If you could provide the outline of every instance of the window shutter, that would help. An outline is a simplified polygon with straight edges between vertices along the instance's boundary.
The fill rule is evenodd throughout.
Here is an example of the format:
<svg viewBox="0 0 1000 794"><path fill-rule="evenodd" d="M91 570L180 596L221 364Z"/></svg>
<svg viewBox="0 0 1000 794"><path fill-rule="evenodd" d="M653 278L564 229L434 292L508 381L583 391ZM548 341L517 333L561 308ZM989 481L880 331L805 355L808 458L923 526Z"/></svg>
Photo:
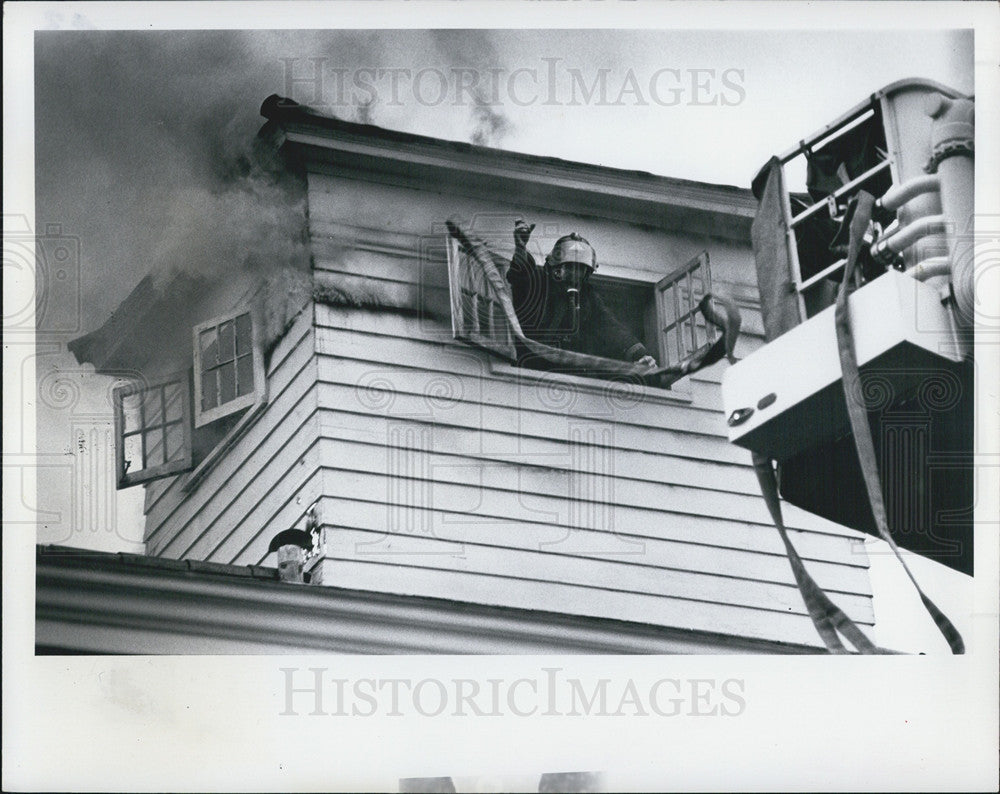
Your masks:
<svg viewBox="0 0 1000 794"><path fill-rule="evenodd" d="M715 341L719 333L712 324L706 323L698 309L698 304L704 295L711 292L711 276L708 251L703 251L684 265L661 279L655 286L657 310L660 328L660 361L665 367L683 361L705 344Z"/></svg>
<svg viewBox="0 0 1000 794"><path fill-rule="evenodd" d="M446 241L448 257L449 283L453 337L457 339L484 349L511 362L517 361L513 333L494 290L482 273L469 256L461 251L458 241L449 235ZM505 274L508 264L498 254L492 254L500 274Z"/></svg>
<svg viewBox="0 0 1000 794"><path fill-rule="evenodd" d="M116 446L116 468L117 488L121 489L192 469L192 442L191 383L189 374L185 372L148 385L133 383L117 386L113 392Z"/></svg>

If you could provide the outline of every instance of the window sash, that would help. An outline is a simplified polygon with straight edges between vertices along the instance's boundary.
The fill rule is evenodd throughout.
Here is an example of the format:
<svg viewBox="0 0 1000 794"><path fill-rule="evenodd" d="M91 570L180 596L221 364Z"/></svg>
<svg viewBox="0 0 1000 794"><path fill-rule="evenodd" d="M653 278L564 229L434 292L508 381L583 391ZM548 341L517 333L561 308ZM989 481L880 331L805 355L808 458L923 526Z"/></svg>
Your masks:
<svg viewBox="0 0 1000 794"><path fill-rule="evenodd" d="M712 291L709 252L703 251L684 265L661 279L655 286L656 303L659 328L660 363L665 366L679 363L703 346L716 340L718 332L713 325L705 321L698 307L700 300Z"/></svg>
<svg viewBox="0 0 1000 794"><path fill-rule="evenodd" d="M447 251L452 328L454 338L482 348L511 362L517 362L513 331L489 284L469 257L461 252L458 242L453 237L447 236ZM501 274L506 268L505 262L501 268Z"/></svg>
<svg viewBox="0 0 1000 794"><path fill-rule="evenodd" d="M115 433L116 487L121 489L188 470L193 466L192 451L191 384L189 372L182 372L146 385L131 383L115 387L112 394L114 410ZM138 401L135 408L126 409L126 400ZM127 457L126 451L137 452L138 466L133 457Z"/></svg>
<svg viewBox="0 0 1000 794"><path fill-rule="evenodd" d="M258 401L263 391L265 374L257 324L248 309L242 309L195 326L193 330L194 362L194 427L200 427L250 407Z"/></svg>

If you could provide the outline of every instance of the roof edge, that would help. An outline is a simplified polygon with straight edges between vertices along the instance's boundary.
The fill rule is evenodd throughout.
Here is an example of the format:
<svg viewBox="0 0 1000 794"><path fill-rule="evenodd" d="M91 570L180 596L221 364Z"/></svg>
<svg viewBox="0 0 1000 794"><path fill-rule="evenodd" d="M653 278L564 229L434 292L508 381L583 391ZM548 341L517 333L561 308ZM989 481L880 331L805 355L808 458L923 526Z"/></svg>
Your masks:
<svg viewBox="0 0 1000 794"><path fill-rule="evenodd" d="M264 652L433 653L495 654L500 653L732 653L823 654L825 648L551 612L484 605L439 598L387 594L326 586L278 582L275 569L168 559L128 553L96 552L57 546L36 546L36 643L70 652L143 653L183 653ZM304 613L312 616L307 623L299 620Z"/></svg>
<svg viewBox="0 0 1000 794"><path fill-rule="evenodd" d="M647 187L665 199L676 191L679 196L704 193L701 208L751 218L756 210L756 203L748 187L689 180L655 174L645 171L616 168L549 156L526 153L406 132L350 121L322 113L308 106L273 93L261 105L260 114L268 120L261 132L273 129L275 125L283 127L304 127L329 133L340 133L347 139L365 139L369 141L457 155L468 160L479 160L497 166L501 159L516 166L533 166L536 175L555 175L559 172L594 176L596 182L609 180L615 183L634 182L638 188ZM717 206L707 207L708 202Z"/></svg>

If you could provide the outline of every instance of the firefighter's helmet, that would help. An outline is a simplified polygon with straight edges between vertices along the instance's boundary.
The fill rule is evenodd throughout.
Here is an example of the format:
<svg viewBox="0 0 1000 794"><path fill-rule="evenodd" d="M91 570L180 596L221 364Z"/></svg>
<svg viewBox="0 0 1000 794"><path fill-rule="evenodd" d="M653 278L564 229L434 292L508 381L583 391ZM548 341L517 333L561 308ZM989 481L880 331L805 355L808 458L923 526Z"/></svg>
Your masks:
<svg viewBox="0 0 1000 794"><path fill-rule="evenodd" d="M597 263L596 252L586 239L575 233L573 233L562 237L556 242L551 252L546 258L546 266L552 268L573 263L578 263L586 266L589 274L597 269Z"/></svg>

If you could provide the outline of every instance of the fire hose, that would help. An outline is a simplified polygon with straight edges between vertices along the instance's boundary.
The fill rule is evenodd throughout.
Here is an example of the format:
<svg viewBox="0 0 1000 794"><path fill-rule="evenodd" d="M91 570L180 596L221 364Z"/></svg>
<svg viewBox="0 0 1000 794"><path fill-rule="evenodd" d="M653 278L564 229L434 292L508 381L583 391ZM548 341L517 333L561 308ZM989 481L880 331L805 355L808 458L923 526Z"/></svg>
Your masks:
<svg viewBox="0 0 1000 794"><path fill-rule="evenodd" d="M514 336L529 353L549 363L562 368L587 371L605 376L612 376L656 386L666 387L678 379L718 362L724 357L734 362L733 349L739 334L741 319L738 309L730 300L707 293L699 302L699 309L706 320L723 331L718 340L704 345L678 363L663 367L650 368L622 361L556 348L539 342L525 335L515 310L509 286L497 268L489 248L452 218L445 222L449 232L479 267L493 296L499 303Z"/></svg>

